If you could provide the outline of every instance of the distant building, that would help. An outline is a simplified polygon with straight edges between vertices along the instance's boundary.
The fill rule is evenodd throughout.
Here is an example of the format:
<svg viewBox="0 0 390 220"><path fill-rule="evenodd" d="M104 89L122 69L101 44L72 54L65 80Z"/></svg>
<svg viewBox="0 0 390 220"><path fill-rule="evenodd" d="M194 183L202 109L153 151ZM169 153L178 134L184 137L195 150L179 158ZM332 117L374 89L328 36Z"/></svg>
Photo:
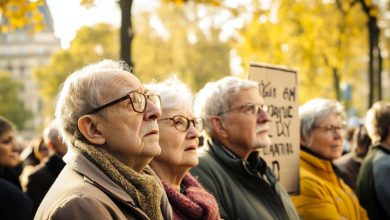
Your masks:
<svg viewBox="0 0 390 220"><path fill-rule="evenodd" d="M23 101L26 107L31 110L34 115L34 119L26 124L26 130L22 132L23 136L30 137L34 134L35 129L43 126L43 119L40 114L43 107L43 102L39 95L37 82L33 79L32 72L34 68L47 64L51 55L55 52L60 49L60 43L59 39L55 37L54 33L53 22L49 9L45 2L39 9L43 15L45 27L42 31L32 34L26 29L0 34L0 69L12 73L13 78L20 80L22 83L22 90L20 93L20 97Z"/></svg>

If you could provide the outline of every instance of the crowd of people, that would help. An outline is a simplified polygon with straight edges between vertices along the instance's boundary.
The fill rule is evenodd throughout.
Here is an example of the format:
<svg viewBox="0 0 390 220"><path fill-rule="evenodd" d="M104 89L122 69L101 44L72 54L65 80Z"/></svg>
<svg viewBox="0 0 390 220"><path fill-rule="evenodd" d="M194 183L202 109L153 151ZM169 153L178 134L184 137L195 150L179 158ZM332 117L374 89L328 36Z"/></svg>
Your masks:
<svg viewBox="0 0 390 220"><path fill-rule="evenodd" d="M122 62L106 60L87 66L69 75L58 94L54 119L21 153L15 143L16 129L10 121L0 115L0 219L179 219L202 219L206 220L223 219L376 219L390 219L390 188L386 182L390 177L390 102L381 101L374 104L367 113L364 122L351 129L350 151L343 155L343 145L346 141L345 112L341 104L335 100L316 98L305 103L299 107L300 128L300 194L290 196L257 150L272 145L269 135L270 118L257 82L230 76L208 83L194 96L187 85L174 76L160 83L143 84ZM198 146L204 138L203 146Z"/></svg>

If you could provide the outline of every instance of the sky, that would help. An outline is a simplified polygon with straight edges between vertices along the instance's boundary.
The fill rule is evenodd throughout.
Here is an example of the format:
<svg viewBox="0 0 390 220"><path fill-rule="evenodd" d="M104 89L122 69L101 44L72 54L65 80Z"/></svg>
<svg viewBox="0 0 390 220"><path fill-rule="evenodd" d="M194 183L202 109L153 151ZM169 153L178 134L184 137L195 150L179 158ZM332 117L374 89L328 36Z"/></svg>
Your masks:
<svg viewBox="0 0 390 220"><path fill-rule="evenodd" d="M81 0L68 0L64 1L54 0L46 0L48 6L53 18L55 35L60 39L62 48L68 48L70 42L74 37L79 28L86 25L92 25L96 23L103 22L110 23L118 27L120 26L120 10L117 0L95 0L95 6L89 9L79 5ZM147 10L151 10L158 4L158 0L133 0L133 11Z"/></svg>

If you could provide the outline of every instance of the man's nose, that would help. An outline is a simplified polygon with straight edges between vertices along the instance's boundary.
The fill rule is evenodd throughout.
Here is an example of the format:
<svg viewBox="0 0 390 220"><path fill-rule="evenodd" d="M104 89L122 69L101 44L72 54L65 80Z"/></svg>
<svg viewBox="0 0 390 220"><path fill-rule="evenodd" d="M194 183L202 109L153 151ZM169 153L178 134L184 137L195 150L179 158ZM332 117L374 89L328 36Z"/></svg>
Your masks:
<svg viewBox="0 0 390 220"><path fill-rule="evenodd" d="M265 111L261 109L258 113L257 116L257 123L261 124L262 123L268 122L270 119L270 118L269 114Z"/></svg>
<svg viewBox="0 0 390 220"><path fill-rule="evenodd" d="M159 118L162 114L162 110L161 110L160 106L158 106L149 100L147 100L147 106L144 115L144 119L146 120L155 119Z"/></svg>

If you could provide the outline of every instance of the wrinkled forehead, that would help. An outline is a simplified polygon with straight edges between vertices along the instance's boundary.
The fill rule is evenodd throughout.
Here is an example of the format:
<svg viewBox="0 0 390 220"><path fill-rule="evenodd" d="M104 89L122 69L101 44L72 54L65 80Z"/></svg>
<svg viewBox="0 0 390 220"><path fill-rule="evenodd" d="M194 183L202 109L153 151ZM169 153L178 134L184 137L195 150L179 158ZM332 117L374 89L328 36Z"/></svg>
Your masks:
<svg viewBox="0 0 390 220"><path fill-rule="evenodd" d="M102 91L102 96L103 99L107 99L118 98L118 96L124 95L125 93L136 90L143 92L144 91L144 87L141 82L137 77L130 73L125 71L115 71L110 74L108 74L104 77L103 81L105 85L104 87L104 91Z"/></svg>
<svg viewBox="0 0 390 220"><path fill-rule="evenodd" d="M249 88L247 89L241 89L231 94L228 99L228 103L229 107L230 107L236 104L234 103L241 104L251 103L258 104L264 104L264 100L263 99L256 88Z"/></svg>

